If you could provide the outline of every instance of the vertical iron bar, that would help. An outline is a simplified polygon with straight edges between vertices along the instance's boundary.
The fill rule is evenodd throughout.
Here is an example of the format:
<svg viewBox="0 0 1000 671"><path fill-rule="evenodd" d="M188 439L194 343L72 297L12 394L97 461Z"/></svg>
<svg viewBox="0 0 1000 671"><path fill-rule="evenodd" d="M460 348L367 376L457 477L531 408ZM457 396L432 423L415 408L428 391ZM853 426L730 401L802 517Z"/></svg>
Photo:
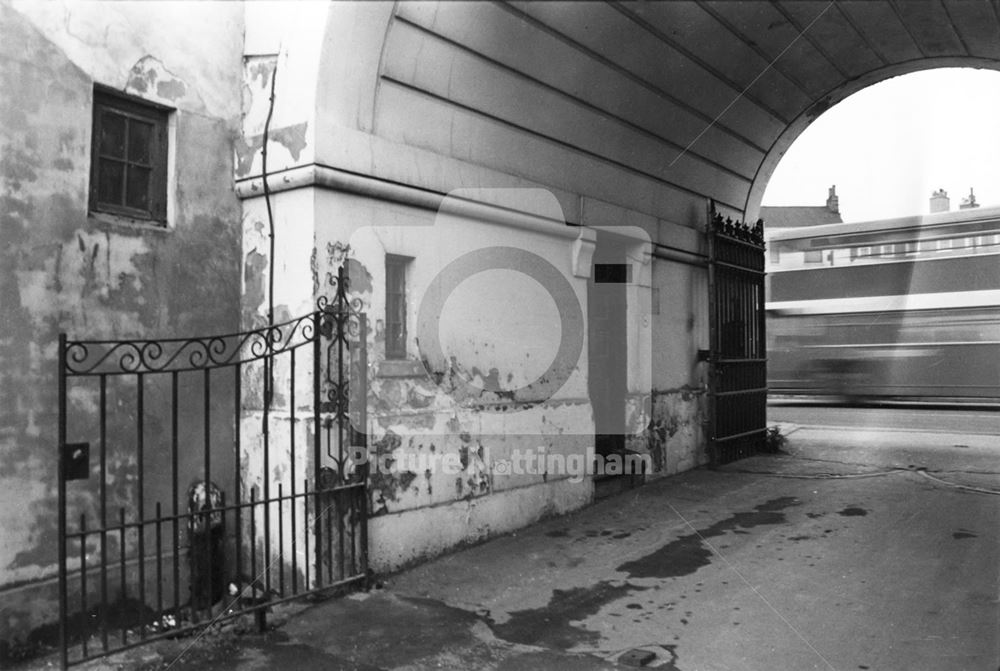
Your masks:
<svg viewBox="0 0 1000 671"><path fill-rule="evenodd" d="M290 354L290 366L291 370L290 381L290 418L289 422L290 428L290 482L291 486L290 501L291 556L291 589L293 594L297 594L297 536L296 513L297 501L295 496L296 482L296 456L295 452L296 408L295 390L296 384L296 349L291 349Z"/></svg>
<svg viewBox="0 0 1000 671"><path fill-rule="evenodd" d="M284 542L284 516L283 512L284 506L283 487L283 483L278 482L278 529L279 533L278 540L278 556L279 560L278 567L279 594L283 597L285 596L284 579L284 566L282 561Z"/></svg>
<svg viewBox="0 0 1000 671"><path fill-rule="evenodd" d="M757 278L756 294L757 298L757 318L759 335L757 356L762 359L758 372L760 379L759 387L767 387L767 334L765 305L765 285L766 277L763 273L766 249L763 243L758 252L758 259L757 263L762 273ZM767 391L763 391L760 395L757 406L759 415L759 426L766 427L767 422L766 415ZM767 435L762 433L758 443L762 445Z"/></svg>
<svg viewBox="0 0 1000 671"><path fill-rule="evenodd" d="M745 340L744 354L745 358L752 358L755 349L754 344L756 341L756 324L753 312L753 277L749 272L745 271L743 277L745 303L744 308L744 318L746 322L746 328L747 336Z"/></svg>
<svg viewBox="0 0 1000 671"><path fill-rule="evenodd" d="M156 505L155 537L156 553L156 586L157 602L156 617L161 619L163 612L163 591L162 586L163 582L162 551L162 523L161 502L157 500Z"/></svg>
<svg viewBox="0 0 1000 671"><path fill-rule="evenodd" d="M339 580L345 579L345 526L344 522L345 506L345 499L349 499L352 490L338 490L334 495L336 519L338 538L338 556ZM346 479L339 484L347 484Z"/></svg>
<svg viewBox="0 0 1000 671"><path fill-rule="evenodd" d="M85 514L80 514L80 586L81 618L83 622L80 633L82 642L82 656L86 659L88 652L87 643L89 635L89 631L90 621L88 616L87 597L86 535L87 537Z"/></svg>
<svg viewBox="0 0 1000 671"><path fill-rule="evenodd" d="M243 536L242 521L242 485L240 473L241 455L241 423L242 401L242 389L241 364L237 363L234 367L235 406L234 413L235 440L234 471L234 486L235 506L234 510L235 522L235 570L238 582L242 573L242 540Z"/></svg>
<svg viewBox="0 0 1000 671"><path fill-rule="evenodd" d="M305 562L303 562L304 578L304 590L308 592L310 588L309 577L309 523L308 519L309 511L309 480L304 478L303 495L303 528L304 532L303 537Z"/></svg>
<svg viewBox="0 0 1000 671"><path fill-rule="evenodd" d="M145 405L144 394L144 373L137 373L137 459L138 493L137 511L138 523L138 567L139 599L140 609L146 606L145 589L144 518L144 409ZM145 638L145 628L140 628L140 636Z"/></svg>
<svg viewBox="0 0 1000 671"><path fill-rule="evenodd" d="M172 507L173 563L173 602L175 617L179 614L180 604L180 549L179 508L179 464L178 449L179 445L178 426L178 405L179 401L178 384L179 380L177 371L173 371L171 375L171 465Z"/></svg>
<svg viewBox="0 0 1000 671"><path fill-rule="evenodd" d="M708 257L708 307L709 329L708 394L708 442L710 463L718 463L717 446L717 413L716 406L717 370L717 359L719 355L718 338L718 306L716 280L716 218L714 203L709 208L707 229Z"/></svg>
<svg viewBox="0 0 1000 671"><path fill-rule="evenodd" d="M320 401L321 367L322 314L319 310L314 315L313 368L313 391L314 457L312 478L315 484L313 488L315 498L313 508L314 526L315 563L316 588L320 587L322 580L322 529L321 525L319 493L319 475L321 464L321 408Z"/></svg>
<svg viewBox="0 0 1000 671"><path fill-rule="evenodd" d="M320 482L319 486L323 489L320 499L322 503L322 509L319 513L325 521L325 560L327 581L331 584L334 580L334 574L336 557L334 551L333 519L339 504L331 490L331 485L335 487L339 474L333 473L332 482ZM327 455L333 457L331 450L333 443L333 425L335 421L335 415L327 420L325 428L327 444ZM336 407L336 401L333 401L334 407Z"/></svg>
<svg viewBox="0 0 1000 671"><path fill-rule="evenodd" d="M99 405L99 443L100 455L99 460L100 480L99 484L100 496L101 558L101 609L100 622L102 646L103 651L107 652L109 643L107 627L108 605L108 583L107 528L108 524L107 515L107 423L107 376L103 374L99 377L100 392Z"/></svg>
<svg viewBox="0 0 1000 671"><path fill-rule="evenodd" d="M211 615L212 599L214 592L212 565L215 559L212 555L212 526L215 509L212 501L211 458L211 369L205 368L203 372L203 389L204 437L204 476L207 513L202 518L204 526L204 541L206 549L205 559L207 578L206 596L208 600L208 610Z"/></svg>
<svg viewBox="0 0 1000 671"><path fill-rule="evenodd" d="M324 492L322 496L323 504L323 509L319 514L325 516L326 524L326 535L327 551L326 555L327 561L327 579L329 583L334 582L335 569L334 565L333 542L333 515L339 516L339 501L336 493L330 493L328 488L324 486Z"/></svg>
<svg viewBox="0 0 1000 671"><path fill-rule="evenodd" d="M350 575L355 575L357 572L357 536L356 532L357 518L357 490L351 489L348 494L350 501L350 513L348 519L348 530L350 537Z"/></svg>
<svg viewBox="0 0 1000 671"><path fill-rule="evenodd" d="M65 333L60 333L58 348L58 417L57 462L58 512L59 597L59 625L60 659L61 668L65 670L68 666L67 619L68 615L67 590L68 584L66 551L67 511L66 478L64 458L67 430L67 380L66 359L67 339Z"/></svg>
<svg viewBox="0 0 1000 671"><path fill-rule="evenodd" d="M336 338L338 349L336 386L337 390L336 410L335 414L337 442L337 463L341 484L346 484L347 478L344 454L345 430L345 423L349 424L350 398L349 388L350 366L348 360L347 371L345 376L345 348L349 358L350 352L347 343L347 328L350 316L346 313L337 322ZM338 537L338 557L339 579L344 580L344 570L345 546L343 515L343 495L339 492L335 495ZM343 265L340 269L341 281L343 283Z"/></svg>
<svg viewBox="0 0 1000 671"><path fill-rule="evenodd" d="M271 581L270 515L270 481L271 477L270 466L270 408L273 395L274 354L270 352L264 357L268 372L265 376L266 390L263 407L263 525L264 529L263 542L262 569L264 573L264 581L265 591L270 593ZM268 341L270 347L271 340L269 336Z"/></svg>
<svg viewBox="0 0 1000 671"><path fill-rule="evenodd" d="M119 557L120 563L119 569L120 573L120 593L119 597L120 601L124 606L127 600L126 563L126 523L125 508L120 506L119 511L120 545ZM121 627L121 635L122 645L127 644L127 637L126 622L123 617Z"/></svg>
<svg viewBox="0 0 1000 671"><path fill-rule="evenodd" d="M370 466L370 456L368 452L367 391L368 380L367 375L367 319L363 313L360 317L360 344L358 374L359 386L358 395L360 405L359 410L359 431L361 446L364 451L364 464L361 468L360 475L364 483L361 493L360 511L361 541L361 573L367 573L368 565L368 477Z"/></svg>
<svg viewBox="0 0 1000 671"><path fill-rule="evenodd" d="M256 486L251 486L250 491L250 519L251 535L250 548L251 552L250 561L250 583L258 580L256 556Z"/></svg>
<svg viewBox="0 0 1000 671"><path fill-rule="evenodd" d="M757 297L756 292L757 284L760 280L759 276L753 275L751 277L752 282L749 294L751 301L749 318L753 327L754 337L751 352L752 357L757 359L761 335L757 316L758 312L757 305Z"/></svg>
<svg viewBox="0 0 1000 671"><path fill-rule="evenodd" d="M756 344L758 336L754 307L755 301L754 288L755 290L755 276L748 272L745 273L746 301L745 313L748 326L747 330L750 335L748 340L745 354L747 358L753 358L756 350Z"/></svg>

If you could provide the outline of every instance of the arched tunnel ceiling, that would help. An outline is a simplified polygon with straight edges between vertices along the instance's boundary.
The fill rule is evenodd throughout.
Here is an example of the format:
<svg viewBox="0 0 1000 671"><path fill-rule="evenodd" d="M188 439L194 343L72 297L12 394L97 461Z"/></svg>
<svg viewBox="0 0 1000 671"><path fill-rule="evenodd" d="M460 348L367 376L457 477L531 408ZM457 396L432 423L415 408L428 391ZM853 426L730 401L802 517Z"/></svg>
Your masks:
<svg viewBox="0 0 1000 671"><path fill-rule="evenodd" d="M385 36L371 128L378 135L572 193L584 194L666 219L679 216L671 201L711 198L734 210L755 213L767 177L790 142L823 110L861 88L894 75L944 65L995 67L1000 63L1000 8L994 0L703 1L682 2L399 2Z"/></svg>

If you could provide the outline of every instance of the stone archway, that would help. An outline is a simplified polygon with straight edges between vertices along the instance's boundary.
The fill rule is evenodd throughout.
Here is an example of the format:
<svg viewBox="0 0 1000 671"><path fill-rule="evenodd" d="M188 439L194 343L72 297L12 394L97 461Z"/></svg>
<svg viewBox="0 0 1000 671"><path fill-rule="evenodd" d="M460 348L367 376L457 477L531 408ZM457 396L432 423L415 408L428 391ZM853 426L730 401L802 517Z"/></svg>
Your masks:
<svg viewBox="0 0 1000 671"><path fill-rule="evenodd" d="M862 90L866 88L895 77L932 69L961 67L1000 70L1000 61L973 57L946 57L922 59L880 69L853 80L844 83L804 112L788 126L775 141L761 163L748 194L745 209L749 220L756 220L767 184L777 166L787 151L799 136L824 112Z"/></svg>

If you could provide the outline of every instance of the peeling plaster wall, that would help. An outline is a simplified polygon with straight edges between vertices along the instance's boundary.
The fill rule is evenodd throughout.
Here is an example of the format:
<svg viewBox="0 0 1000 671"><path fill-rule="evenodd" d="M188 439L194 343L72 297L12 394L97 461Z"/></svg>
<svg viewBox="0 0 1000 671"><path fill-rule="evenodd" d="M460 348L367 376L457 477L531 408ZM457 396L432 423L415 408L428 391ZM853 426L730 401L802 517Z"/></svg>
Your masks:
<svg viewBox="0 0 1000 671"><path fill-rule="evenodd" d="M581 351L565 370L547 370L567 327L580 334L586 329L586 279L572 274L573 238L510 228L504 225L324 191L317 194L317 212L336 212L338 225L318 228L316 272L320 291L332 291L329 281L340 264L347 264L352 295L360 298L369 316L369 432L373 457L390 468L372 475L373 548L387 548L372 555L376 565L389 569L461 542L512 529L545 515L583 505L592 497L589 478L571 479L569 471L548 473L547 463L528 460L542 453L562 464L572 460L583 466L593 439L593 421L586 383L586 360ZM400 360L385 359L385 254L411 256L407 269L407 357ZM523 251L539 255L557 269L572 293L562 299L580 305L579 321L561 322L549 288L507 266ZM453 288L436 283L443 268L483 248L490 251L481 262L493 269L471 268L474 273ZM440 516L450 521L448 534L411 533ZM418 340L436 331L445 360L425 358L434 354ZM539 392L530 391L534 380L543 379ZM402 533L408 543L400 545L396 536ZM546 375L558 379L545 387Z"/></svg>
<svg viewBox="0 0 1000 671"><path fill-rule="evenodd" d="M448 222L436 218L433 198L457 189L481 189L472 201L491 202L482 190L544 188L565 220L593 229L630 227L638 240L652 240L694 252L703 251L701 225L706 210L703 198L638 183L627 170L596 170L589 160L518 135L470 124L468 115L447 106L448 94L418 95L447 77L456 91L487 91L470 70L455 67L459 59L413 25L433 24L439 4L395 8L392 3L336 3L326 6L326 27L318 32L322 11L310 5L309 22L278 16L286 37L267 39L248 25L244 73L243 138L238 146L236 174L245 214L243 325L260 325L267 314L268 225L260 178L262 134L273 78L276 85L268 157L275 232L275 313L292 317L312 309L317 295L332 295L337 268L344 265L369 316L368 362L369 445L374 457L388 460L396 471L372 475L372 563L381 570L396 568L459 543L515 528L541 516L586 504L592 496L592 481L575 482L545 473L498 474L497 467L517 453L542 448L556 459L583 458L594 442L585 353L553 396L537 399L509 391L541 374L535 363L553 358L559 325L553 298L523 275L492 270L470 277L437 308L443 356L423 362L416 314L437 273L466 251L489 246L507 246L535 252L556 266L568 280L585 316L577 327L586 337L587 281L574 264L590 265L586 250L556 222L534 229L516 220L532 207L514 203L504 224L475 218ZM628 448L650 455L655 475L678 472L704 462L704 390L696 355L706 340L704 271L655 258L637 242L627 254L641 280L628 288ZM413 257L407 269L408 359L385 361L385 254ZM534 120L548 118L526 91L505 101ZM253 480L261 473L260 449L247 448L247 472ZM490 27L474 20L461 24L471 32L488 34ZM514 343L536 359L498 347L495 342ZM465 14L497 14L470 4ZM578 129L600 137L600 126ZM458 466L445 473L441 466L448 459ZM299 74L316 72L315 82Z"/></svg>
<svg viewBox="0 0 1000 671"><path fill-rule="evenodd" d="M449 546L517 528L547 514L566 512L592 500L592 484L582 473L593 438L593 421L586 383L585 357L577 356L564 368L547 373L560 379L538 391L511 391L544 377L560 341L561 325L552 296L539 283L517 271L501 268L475 274L428 315L436 322L446 360L426 363L436 374L427 372L418 345L420 304L440 271L455 259L478 249L504 247L535 253L550 262L579 308L579 314L567 324L585 352L587 279L573 275L575 231L555 229L557 234L516 230L495 222L440 215L433 211L330 190L300 189L276 193L272 198L276 236L275 310L278 319L307 313L319 295L333 296L337 269L344 266L350 278L350 296L359 300L369 319L367 400L370 456L390 469L373 471L371 482L373 566L385 571L439 552ZM267 312L268 229L263 198L245 199L243 325L261 324ZM385 256L398 253L412 258L407 270L408 356L403 360L385 360ZM278 474L262 472L262 446L248 439L242 444L247 483L278 482ZM287 409L278 403L273 416L272 455L286 454L290 434ZM522 455L541 455L578 466L578 478L566 472L548 472L548 462L513 464ZM452 525L448 534L411 533L441 516ZM311 453L300 448L294 463L298 473L312 473ZM312 445L311 426L295 428L296 445ZM250 398L246 434L261 420ZM277 387L284 390L289 379L279 366ZM333 466L325 450L321 466ZM309 405L307 393L296 396Z"/></svg>
<svg viewBox="0 0 1000 671"><path fill-rule="evenodd" d="M0 340L0 594L0 641L12 643L57 614L52 578L57 568L56 442L57 420L57 338L61 331L82 339L202 335L235 331L239 323L241 212L232 190L232 140L238 127L242 9L224 2L177 6L173 3L0 3L0 178L0 315L5 327ZM170 202L167 230L88 216L93 87L97 82L172 107ZM151 455L165 438L164 392L152 385L147 393ZM94 483L70 485L71 518L94 508ZM180 441L191 448L181 455L183 473L194 472L201 445L193 422ZM169 499L156 473L163 463L156 458L147 463L148 498ZM134 421L134 391L124 390L111 423ZM78 389L70 394L70 410L84 412L95 403L95 389ZM134 477L126 451L109 455L112 468L122 468L121 481ZM133 505L124 491L111 494L111 505ZM92 427L78 425L70 429L91 440ZM211 433L223 439L232 430L219 423Z"/></svg>
<svg viewBox="0 0 1000 671"><path fill-rule="evenodd" d="M656 471L664 475L673 474L707 463L706 440L708 366L698 360L698 349L708 347L707 271L703 268L656 260L653 267L653 285L662 289L656 293L653 320L652 396L650 402L650 416L645 437Z"/></svg>

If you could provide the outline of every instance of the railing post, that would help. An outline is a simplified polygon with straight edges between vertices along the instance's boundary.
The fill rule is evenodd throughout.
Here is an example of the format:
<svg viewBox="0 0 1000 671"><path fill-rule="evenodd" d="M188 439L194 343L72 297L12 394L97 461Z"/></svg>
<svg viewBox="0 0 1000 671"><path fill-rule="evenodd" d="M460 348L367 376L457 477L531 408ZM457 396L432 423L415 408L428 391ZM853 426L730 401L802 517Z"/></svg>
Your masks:
<svg viewBox="0 0 1000 671"><path fill-rule="evenodd" d="M67 547L66 535L67 531L67 498L66 493L65 450L67 431L67 399L66 360L67 338L65 333L60 333L58 347L58 425L57 448L58 508L59 599L59 623L60 663L63 670L68 669L68 633L67 629L68 605Z"/></svg>
<svg viewBox="0 0 1000 671"><path fill-rule="evenodd" d="M710 464L715 465L718 460L716 439L717 433L717 400L715 395L717 390L717 362L719 355L717 336L718 324L716 286L716 242L715 238L716 214L714 202L710 202L706 227L706 231L708 251L708 301L709 323L709 341L707 361L708 369L708 455Z"/></svg>
<svg viewBox="0 0 1000 671"><path fill-rule="evenodd" d="M321 349L323 318L323 313L321 309L314 312L313 347L313 407L314 459L312 476L314 497L313 513L314 517L315 579L317 588L322 582L322 531L321 526L320 487L319 479L321 464L321 381L322 370L321 357Z"/></svg>
<svg viewBox="0 0 1000 671"><path fill-rule="evenodd" d="M360 447L364 449L364 462L360 467L365 486L361 490L360 518L361 550L361 571L367 574L369 565L368 558L368 530L369 496L367 483L371 464L371 456L368 451L367 394L368 387L367 344L367 321L366 316L362 314L359 318L360 326L360 345L357 383L359 387L356 393L360 403L359 412L359 423Z"/></svg>

